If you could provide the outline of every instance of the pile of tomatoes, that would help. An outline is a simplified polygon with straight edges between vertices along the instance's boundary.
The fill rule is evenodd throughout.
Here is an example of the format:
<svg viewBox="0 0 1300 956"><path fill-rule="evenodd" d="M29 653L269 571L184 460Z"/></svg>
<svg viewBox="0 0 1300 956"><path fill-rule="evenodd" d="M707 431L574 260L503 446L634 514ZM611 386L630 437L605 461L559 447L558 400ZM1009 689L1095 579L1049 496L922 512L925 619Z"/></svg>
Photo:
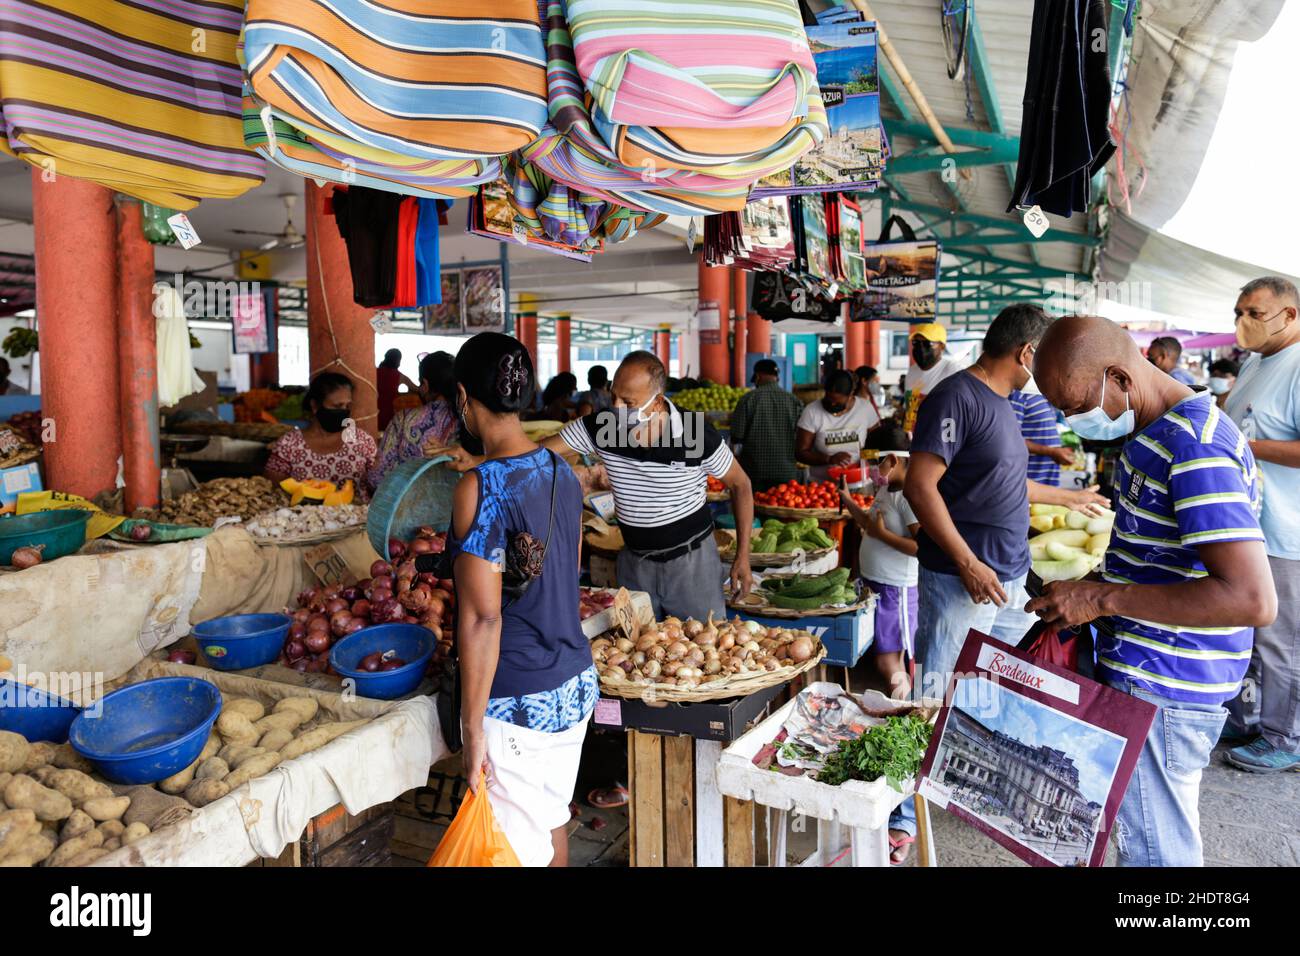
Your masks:
<svg viewBox="0 0 1300 956"><path fill-rule="evenodd" d="M713 493L725 491L726 487L722 481L711 475L706 475L707 485L707 491Z"/></svg>
<svg viewBox="0 0 1300 956"><path fill-rule="evenodd" d="M817 509L838 509L841 503L838 489L835 483L830 481L824 481L819 483L801 484L793 482L783 483L766 491L755 493L754 498L756 504L775 507ZM870 506L870 500L862 495L855 493L851 496L859 506L866 508Z"/></svg>

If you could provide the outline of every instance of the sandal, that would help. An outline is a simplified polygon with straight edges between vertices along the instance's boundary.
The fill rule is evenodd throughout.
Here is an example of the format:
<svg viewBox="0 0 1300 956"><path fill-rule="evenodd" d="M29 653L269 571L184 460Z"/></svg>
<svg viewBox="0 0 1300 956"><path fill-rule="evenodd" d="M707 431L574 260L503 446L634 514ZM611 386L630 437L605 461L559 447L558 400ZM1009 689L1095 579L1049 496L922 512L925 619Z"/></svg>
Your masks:
<svg viewBox="0 0 1300 956"><path fill-rule="evenodd" d="M890 849L890 866L896 866L903 865L907 861L909 854L909 848L915 841L915 837L911 835L905 835L901 837L894 837L891 833L888 837ZM903 855L896 858L895 854L901 850Z"/></svg>
<svg viewBox="0 0 1300 956"><path fill-rule="evenodd" d="M620 783L611 788L601 788L593 789L587 796L587 801L590 806L601 809L612 809L625 806L629 803L629 795L627 789Z"/></svg>

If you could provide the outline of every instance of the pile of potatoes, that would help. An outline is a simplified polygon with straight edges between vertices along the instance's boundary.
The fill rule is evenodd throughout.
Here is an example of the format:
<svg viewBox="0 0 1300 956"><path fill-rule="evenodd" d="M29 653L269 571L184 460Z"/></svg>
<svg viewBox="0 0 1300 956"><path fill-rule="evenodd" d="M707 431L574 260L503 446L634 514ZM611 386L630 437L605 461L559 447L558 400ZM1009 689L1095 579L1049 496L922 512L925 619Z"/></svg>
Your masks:
<svg viewBox="0 0 1300 956"><path fill-rule="evenodd" d="M91 776L94 767L68 744L30 743L20 735L0 730L0 866L84 866L123 846L131 845L151 832L149 824L133 817L157 813L159 802L169 800L188 814L183 801L194 807L202 807L286 761L315 750L360 725L365 720L311 724L318 716L318 702L311 697L281 699L268 714L263 704L250 698L228 699L199 757L183 770L155 785L168 799L145 787L135 789L154 799L136 809L131 795L120 795L107 784Z"/></svg>
<svg viewBox="0 0 1300 956"><path fill-rule="evenodd" d="M313 751L361 724L364 720L320 724L312 729L303 729L318 715L318 701L307 696L279 700L268 714L263 704L251 698L236 698L225 701L213 731L197 759L178 773L159 782L156 787L165 793L182 795L193 806L202 807L227 794L241 785L270 771L283 762Z"/></svg>
<svg viewBox="0 0 1300 956"><path fill-rule="evenodd" d="M67 744L31 743L18 734L0 731L0 867L85 865L121 846L133 844L150 832L148 825L138 821L127 824L123 819L131 805L131 797L118 795L107 785L89 776L89 764Z"/></svg>

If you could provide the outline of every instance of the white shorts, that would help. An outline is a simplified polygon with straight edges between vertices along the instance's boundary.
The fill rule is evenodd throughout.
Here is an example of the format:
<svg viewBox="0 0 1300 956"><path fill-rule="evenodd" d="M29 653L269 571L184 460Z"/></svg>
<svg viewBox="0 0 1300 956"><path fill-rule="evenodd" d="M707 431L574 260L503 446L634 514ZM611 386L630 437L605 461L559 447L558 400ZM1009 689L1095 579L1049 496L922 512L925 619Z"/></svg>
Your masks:
<svg viewBox="0 0 1300 956"><path fill-rule="evenodd" d="M551 831L567 824L584 741L590 717L559 733L547 733L486 717L483 722L488 760L488 794L493 814L523 866L545 867L550 863L554 852Z"/></svg>

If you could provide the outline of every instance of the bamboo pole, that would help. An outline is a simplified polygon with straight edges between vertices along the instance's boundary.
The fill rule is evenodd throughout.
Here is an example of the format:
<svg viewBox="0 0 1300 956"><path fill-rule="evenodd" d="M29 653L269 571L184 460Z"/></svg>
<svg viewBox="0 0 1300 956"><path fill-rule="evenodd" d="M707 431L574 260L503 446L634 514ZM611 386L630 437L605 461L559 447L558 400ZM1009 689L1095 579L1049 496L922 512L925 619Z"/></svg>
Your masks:
<svg viewBox="0 0 1300 956"><path fill-rule="evenodd" d="M917 85L901 56L891 43L883 24L873 11L868 0L852 0L853 5L864 14L867 19L875 21L878 48L883 51L934 136L935 140L946 153L953 154L959 152L930 106L924 94ZM958 171L965 180L970 178L970 171L964 167Z"/></svg>

